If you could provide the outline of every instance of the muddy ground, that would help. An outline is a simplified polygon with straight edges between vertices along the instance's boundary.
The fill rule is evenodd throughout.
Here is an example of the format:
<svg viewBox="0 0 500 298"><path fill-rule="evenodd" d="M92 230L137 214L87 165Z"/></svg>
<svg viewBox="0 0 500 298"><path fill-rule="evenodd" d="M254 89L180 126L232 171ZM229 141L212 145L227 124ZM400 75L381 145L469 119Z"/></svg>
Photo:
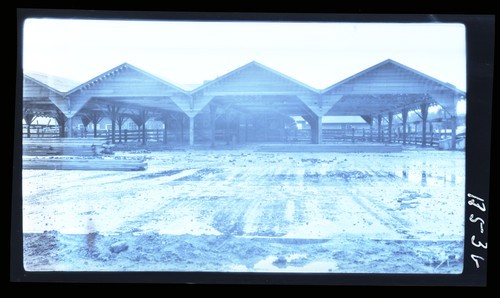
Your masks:
<svg viewBox="0 0 500 298"><path fill-rule="evenodd" d="M29 271L194 271L261 272L406 273L461 273L463 261L463 229L465 152L448 152L429 149L407 148L401 153L275 153L246 150L200 150L115 152L124 156L146 156L149 169L137 172L30 170L23 171L23 197L24 267Z"/></svg>

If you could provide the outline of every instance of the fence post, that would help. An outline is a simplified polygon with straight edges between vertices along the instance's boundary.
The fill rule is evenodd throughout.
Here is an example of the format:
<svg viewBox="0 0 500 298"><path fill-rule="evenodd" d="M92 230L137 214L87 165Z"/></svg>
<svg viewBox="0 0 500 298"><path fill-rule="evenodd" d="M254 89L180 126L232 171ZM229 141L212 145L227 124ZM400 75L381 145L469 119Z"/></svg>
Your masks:
<svg viewBox="0 0 500 298"><path fill-rule="evenodd" d="M125 129L124 132L124 142L127 143L128 137L128 129Z"/></svg>

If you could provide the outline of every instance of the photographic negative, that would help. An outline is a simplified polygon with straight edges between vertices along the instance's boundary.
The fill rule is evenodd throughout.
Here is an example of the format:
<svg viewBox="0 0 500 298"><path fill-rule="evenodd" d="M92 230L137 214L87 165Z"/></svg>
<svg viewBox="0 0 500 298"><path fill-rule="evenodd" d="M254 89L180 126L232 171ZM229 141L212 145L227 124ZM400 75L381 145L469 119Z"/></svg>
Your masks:
<svg viewBox="0 0 500 298"><path fill-rule="evenodd" d="M314 276L340 276L352 276L352 283L363 283L367 273L381 279L417 275L427 282L438 276L460 280L480 273L485 282L488 221L488 190L469 187L471 150L475 150L469 138L477 127L489 127L489 115L470 117L471 108L467 22L451 18L441 22L363 21L358 17L350 21L307 17L282 21L263 18L235 18L229 14L201 20L177 14L155 19L98 17L66 18L56 12L42 18L28 10L22 14L22 76L19 81L17 137L22 147L20 195L13 198L21 203L22 271L26 273L57 274L102 272L168 274L236 274L263 274L261 278L286 275L294 282L319 282ZM483 147L485 157L489 157L489 147Z"/></svg>

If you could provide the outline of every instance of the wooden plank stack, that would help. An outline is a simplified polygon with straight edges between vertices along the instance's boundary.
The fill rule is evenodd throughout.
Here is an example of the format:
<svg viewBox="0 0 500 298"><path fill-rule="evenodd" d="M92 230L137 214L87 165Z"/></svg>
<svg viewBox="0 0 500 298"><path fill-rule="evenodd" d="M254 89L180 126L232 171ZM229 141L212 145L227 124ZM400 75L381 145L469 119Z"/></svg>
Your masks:
<svg viewBox="0 0 500 298"><path fill-rule="evenodd" d="M71 156L45 157L29 157L25 156L23 159L23 169L52 170L83 170L106 171L142 171L147 169L148 164L145 158L131 159L124 159L113 157L92 158Z"/></svg>
<svg viewBox="0 0 500 298"><path fill-rule="evenodd" d="M101 154L104 144L106 144L106 140L99 138L23 138L23 155L28 156L57 156L61 155L80 156L95 156Z"/></svg>
<svg viewBox="0 0 500 298"><path fill-rule="evenodd" d="M137 171L146 170L148 165L145 157L134 158L128 157L129 158L114 156L113 146L103 139L95 138L32 138L30 139L23 139L23 169L63 170L72 170L127 171Z"/></svg>

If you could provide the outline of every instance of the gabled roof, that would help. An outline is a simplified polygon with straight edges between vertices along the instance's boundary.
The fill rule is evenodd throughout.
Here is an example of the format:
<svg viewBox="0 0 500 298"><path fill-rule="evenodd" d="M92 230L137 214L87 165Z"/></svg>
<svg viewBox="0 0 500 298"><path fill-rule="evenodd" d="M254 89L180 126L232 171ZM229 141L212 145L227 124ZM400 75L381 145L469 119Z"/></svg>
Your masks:
<svg viewBox="0 0 500 298"><path fill-rule="evenodd" d="M103 80L105 80L118 73L124 69L131 69L159 82L179 91L185 93L185 90L172 83L151 74L137 67L125 62L85 82L68 91L67 94L70 94L94 84Z"/></svg>
<svg viewBox="0 0 500 298"><path fill-rule="evenodd" d="M238 73L242 71L251 67L257 67L276 75L283 78L288 81L300 86L313 92L318 92L318 90L297 80L282 73L260 63L255 61L252 61L248 63L225 74L213 80L207 82L196 88L191 91L191 93L195 93L212 85Z"/></svg>
<svg viewBox="0 0 500 298"><path fill-rule="evenodd" d="M52 91L57 93L62 94L75 87L81 83L76 81L60 77L38 72L28 72L24 74L24 77L37 84Z"/></svg>
<svg viewBox="0 0 500 298"><path fill-rule="evenodd" d="M432 82L442 86L460 95L465 96L465 92L448 83L443 82L435 78L402 64L395 61L391 59L387 59L375 65L353 75L331 86L321 90L321 93L325 93L333 89L351 81L366 74L384 66L390 64L405 70L411 72L428 80Z"/></svg>

